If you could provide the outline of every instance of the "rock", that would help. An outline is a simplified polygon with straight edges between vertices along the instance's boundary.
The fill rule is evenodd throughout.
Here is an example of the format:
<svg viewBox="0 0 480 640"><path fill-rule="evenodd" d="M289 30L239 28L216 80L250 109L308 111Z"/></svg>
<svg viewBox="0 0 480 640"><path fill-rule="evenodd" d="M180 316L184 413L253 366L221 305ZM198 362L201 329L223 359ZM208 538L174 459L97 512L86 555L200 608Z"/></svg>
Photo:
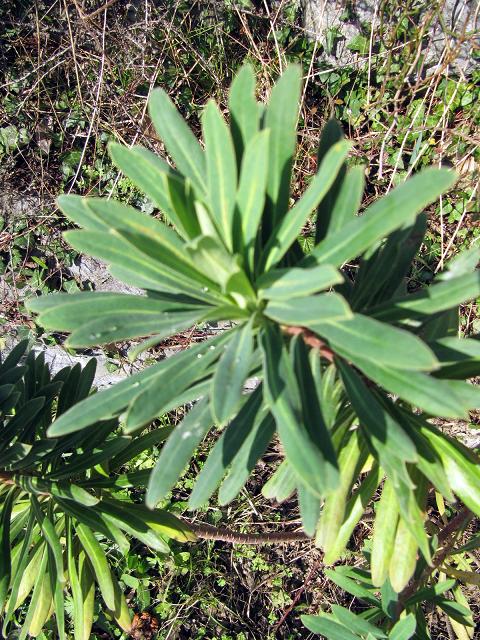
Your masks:
<svg viewBox="0 0 480 640"><path fill-rule="evenodd" d="M317 39L325 45L327 41L327 34L336 32L336 46L324 54L324 59L333 66L350 64L359 59L347 46L352 39L361 35L366 35L362 25L379 25L378 0L357 0L352 3L341 0L300 0L303 13L303 25L309 36ZM462 34L475 32L478 26L476 12L478 0L445 0L441 12L441 19L437 16L433 20L424 38L423 49L426 71L433 70L442 58L446 46L451 50L460 47L451 65L454 71L467 74L475 68L476 63L472 56L473 39L469 38L461 42ZM426 4L426 9L431 10L430 6Z"/></svg>

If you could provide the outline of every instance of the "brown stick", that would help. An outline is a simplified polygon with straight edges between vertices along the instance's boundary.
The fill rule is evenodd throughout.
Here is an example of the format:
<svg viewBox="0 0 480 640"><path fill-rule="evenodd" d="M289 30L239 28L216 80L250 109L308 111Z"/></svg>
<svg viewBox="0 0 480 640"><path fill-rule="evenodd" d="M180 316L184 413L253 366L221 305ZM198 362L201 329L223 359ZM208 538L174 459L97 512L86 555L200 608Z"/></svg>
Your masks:
<svg viewBox="0 0 480 640"><path fill-rule="evenodd" d="M196 536L201 539L227 542L235 544L248 544L252 545L273 544L281 544L305 541L310 539L303 531L287 532L276 532L261 534L242 533L234 531L224 527L215 527L209 524L201 523L200 524L187 522L188 526L192 529Z"/></svg>

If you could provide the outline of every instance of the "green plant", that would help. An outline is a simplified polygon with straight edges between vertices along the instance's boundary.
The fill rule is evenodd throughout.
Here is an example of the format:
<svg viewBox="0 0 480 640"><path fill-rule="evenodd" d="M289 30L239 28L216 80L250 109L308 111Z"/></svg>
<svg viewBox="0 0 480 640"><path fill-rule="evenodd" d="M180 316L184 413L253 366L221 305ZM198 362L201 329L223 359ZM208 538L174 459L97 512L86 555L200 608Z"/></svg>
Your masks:
<svg viewBox="0 0 480 640"><path fill-rule="evenodd" d="M131 629L130 613L111 563L116 553L127 555L130 536L160 553L169 553L168 539L193 540L195 536L186 525L169 512L161 510L149 511L143 505L134 503L122 490L132 485L143 486L149 472L121 473L122 466L144 449L162 441L170 431L170 427L153 430L136 439L118 434L117 419L93 423L88 429L72 435L47 439L46 432L58 416L89 395L97 363L93 359L81 370L80 365L64 368L52 378L41 354L36 356L32 350L25 356L29 342L23 341L16 346L0 366L0 537L2 549L0 557L0 610L2 614L2 638L19 624L18 638L37 637L54 612L58 638L66 638L65 621L65 597L71 598L71 614L75 640L90 638L94 614L94 596L97 585L107 611L125 632Z"/></svg>
<svg viewBox="0 0 480 640"><path fill-rule="evenodd" d="M429 288L410 293L405 282L427 227L423 209L454 184L455 174L444 169L425 169L358 214L364 186L364 168L347 165L348 145L335 121L328 122L320 141L317 170L302 197L289 209L290 185L295 146L301 76L298 67L289 67L273 90L267 106L256 103L254 73L246 65L234 79L230 93L230 128L212 100L201 116L205 148L200 145L163 90L154 90L150 102L150 116L177 169L143 148L110 145L113 161L152 201L164 215L164 222L112 200L61 195L58 202L66 216L84 228L64 234L74 248L107 261L113 276L147 291L145 296L96 293L44 296L28 303L45 328L71 332L68 345L78 347L151 336L132 350L132 357L174 333L195 324L231 320L231 328L133 376L112 388L80 402L58 418L48 431L53 438L81 432L95 421L122 417L124 433L135 433L161 414L186 403L198 400L179 426L172 431L149 478L146 504L152 509L173 486L203 437L216 425L222 431L194 485L189 504L193 510L206 503L219 487L218 502L226 505L236 497L276 433L286 457L264 488L265 496L281 500L296 491L305 532L324 550L326 564L340 559L354 529L377 490L382 487L371 552L373 586L380 587L388 580L396 593L403 592L415 571L418 552L426 566L435 566L435 539L425 525L427 504L433 490L453 505L457 497L472 513L480 514L478 457L429 421L431 417L467 419L469 410L479 407L479 390L465 380L479 373L480 341L458 338L458 305L480 295L479 251L476 247L457 257ZM314 209L318 209L314 238L300 236ZM252 393L243 393L245 380L255 376L260 383ZM404 603L396 612L391 626L408 604Z"/></svg>

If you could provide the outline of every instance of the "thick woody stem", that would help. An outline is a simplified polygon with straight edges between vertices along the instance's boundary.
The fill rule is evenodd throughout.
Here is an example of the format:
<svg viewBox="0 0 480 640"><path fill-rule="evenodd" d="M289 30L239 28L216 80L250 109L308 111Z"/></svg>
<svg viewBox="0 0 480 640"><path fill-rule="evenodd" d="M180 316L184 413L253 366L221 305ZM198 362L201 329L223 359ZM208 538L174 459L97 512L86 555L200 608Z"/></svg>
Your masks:
<svg viewBox="0 0 480 640"><path fill-rule="evenodd" d="M309 540L309 537L301 531L293 532L277 532L261 534L250 534L237 532L223 527L216 527L202 523L200 524L187 522L188 526L192 529L196 536L201 539L227 542L235 544L247 544L251 545L274 544L281 544L305 541Z"/></svg>

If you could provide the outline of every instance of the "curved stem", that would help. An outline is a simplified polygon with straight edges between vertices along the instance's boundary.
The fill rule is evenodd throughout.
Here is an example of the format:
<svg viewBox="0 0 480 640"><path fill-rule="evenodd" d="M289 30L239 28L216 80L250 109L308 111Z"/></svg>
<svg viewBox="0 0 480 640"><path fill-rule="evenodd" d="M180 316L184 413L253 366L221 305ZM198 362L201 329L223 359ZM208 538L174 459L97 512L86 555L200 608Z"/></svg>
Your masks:
<svg viewBox="0 0 480 640"><path fill-rule="evenodd" d="M303 531L288 532L276 532L260 534L242 533L234 531L224 527L215 527L211 525L202 523L199 524L195 523L187 522L188 525L196 535L199 538L207 540L223 541L235 544L248 544L252 545L273 544L281 544L305 541L310 539Z"/></svg>

